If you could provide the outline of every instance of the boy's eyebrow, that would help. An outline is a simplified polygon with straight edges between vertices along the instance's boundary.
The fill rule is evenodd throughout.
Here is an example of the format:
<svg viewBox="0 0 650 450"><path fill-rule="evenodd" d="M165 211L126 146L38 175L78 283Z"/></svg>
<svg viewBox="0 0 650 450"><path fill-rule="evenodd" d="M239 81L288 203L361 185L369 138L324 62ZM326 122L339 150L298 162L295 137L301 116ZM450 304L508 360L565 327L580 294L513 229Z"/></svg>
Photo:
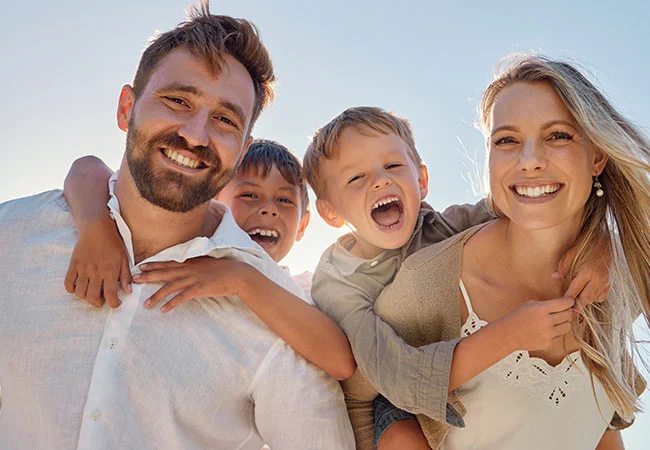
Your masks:
<svg viewBox="0 0 650 450"><path fill-rule="evenodd" d="M205 97L205 92L198 87L177 82L174 82L159 89L159 93L169 91L187 93L201 98ZM245 123L245 115L243 109L238 105L228 100L222 99L218 99L216 103L220 106L225 108L235 115L238 120L243 124Z"/></svg>
<svg viewBox="0 0 650 450"><path fill-rule="evenodd" d="M244 180L237 183L238 186L247 186L256 187L260 188L263 187L261 184L250 181L248 181ZM285 191L294 192L294 190L298 187L288 183L286 186L279 187L278 190Z"/></svg>

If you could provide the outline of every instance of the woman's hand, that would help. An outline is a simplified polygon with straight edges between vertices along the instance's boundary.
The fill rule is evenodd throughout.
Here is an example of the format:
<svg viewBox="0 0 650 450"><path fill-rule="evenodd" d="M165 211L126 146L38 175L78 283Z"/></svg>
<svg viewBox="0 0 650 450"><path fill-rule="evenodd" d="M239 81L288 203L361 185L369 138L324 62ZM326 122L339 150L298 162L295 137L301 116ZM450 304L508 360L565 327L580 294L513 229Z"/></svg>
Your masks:
<svg viewBox="0 0 650 450"><path fill-rule="evenodd" d="M128 257L125 247L119 235L114 221L108 215L104 217L87 223L79 228L79 239L72 254L64 283L66 291L84 299L94 306L101 307L106 301L112 309L122 304L118 297L118 289L120 285L125 292L131 292L131 276Z"/></svg>
<svg viewBox="0 0 650 450"><path fill-rule="evenodd" d="M220 259L209 257L191 258L182 263L174 262L155 262L141 265L142 273L134 275L134 282L139 283L164 282L164 284L155 294L145 301L145 308L151 308L172 294L178 293L160 308L164 314L183 303L196 298L229 296L240 295L243 279L248 270L255 270L250 266L242 262L226 259Z"/></svg>

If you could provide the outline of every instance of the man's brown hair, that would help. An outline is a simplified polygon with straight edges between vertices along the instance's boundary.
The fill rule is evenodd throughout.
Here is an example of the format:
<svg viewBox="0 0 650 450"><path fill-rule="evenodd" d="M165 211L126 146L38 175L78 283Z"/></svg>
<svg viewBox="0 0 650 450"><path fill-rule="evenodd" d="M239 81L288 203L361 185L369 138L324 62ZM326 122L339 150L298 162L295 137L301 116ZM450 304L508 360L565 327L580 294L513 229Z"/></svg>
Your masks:
<svg viewBox="0 0 650 450"><path fill-rule="evenodd" d="M242 19L209 13L209 0L205 0L200 2L200 7L193 6L188 9L188 20L179 24L176 28L156 36L142 54L133 83L136 99L144 89L152 73L163 58L173 50L180 47L185 48L198 57L204 59L217 75L221 72L224 55L230 55L245 67L252 79L255 91L255 103L249 128L249 132L262 110L272 102L274 95L274 86L275 77L271 60L267 50L260 38L257 28L252 22Z"/></svg>
<svg viewBox="0 0 650 450"><path fill-rule="evenodd" d="M325 181L322 174L322 163L324 159L334 159L339 157L339 139L342 132L349 127L353 127L362 134L368 134L372 132L384 134L393 133L402 139L407 145L410 157L417 166L423 165L422 160L416 149L412 131L407 120L377 107L354 107L345 110L320 129L316 131L307 149L303 162L303 169L305 176L315 193L317 198L326 198Z"/></svg>

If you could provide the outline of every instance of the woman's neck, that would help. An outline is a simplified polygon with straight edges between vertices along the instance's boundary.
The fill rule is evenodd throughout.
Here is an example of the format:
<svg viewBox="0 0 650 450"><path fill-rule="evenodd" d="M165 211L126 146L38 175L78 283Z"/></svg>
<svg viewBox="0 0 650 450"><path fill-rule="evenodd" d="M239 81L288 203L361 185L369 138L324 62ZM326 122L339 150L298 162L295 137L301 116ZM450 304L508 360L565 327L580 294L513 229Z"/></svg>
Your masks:
<svg viewBox="0 0 650 450"><path fill-rule="evenodd" d="M501 224L499 237L505 263L513 278L531 286L552 286L551 274L559 270L560 262L567 251L573 245L579 230L579 224L569 223L558 225L550 229L538 230L525 229L505 218Z"/></svg>

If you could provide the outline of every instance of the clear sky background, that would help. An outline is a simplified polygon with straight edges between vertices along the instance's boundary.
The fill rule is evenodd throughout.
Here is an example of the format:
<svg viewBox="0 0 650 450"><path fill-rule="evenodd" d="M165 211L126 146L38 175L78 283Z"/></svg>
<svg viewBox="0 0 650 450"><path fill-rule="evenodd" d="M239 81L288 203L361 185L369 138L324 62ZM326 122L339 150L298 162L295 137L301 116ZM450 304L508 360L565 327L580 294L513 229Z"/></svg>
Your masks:
<svg viewBox="0 0 650 450"><path fill-rule="evenodd" d="M622 112L648 133L650 125L650 1L549 0L542 2L502 1L346 1L224 0L212 2L212 12L252 19L258 26L274 60L279 83L276 104L263 113L254 130L255 136L278 140L302 157L311 133L348 106L377 105L410 119L419 150L430 170L429 202L438 209L453 203L475 202L479 197L476 173L482 171L484 150L482 135L473 126L482 90L488 85L496 62L508 52L533 50L579 63ZM140 55L148 39L156 30L168 30L184 19L185 0L114 0L106 2L32 0L23 2L2 2L0 36L2 104L0 111L0 141L5 146L0 154L0 202L61 186L72 160L86 154L97 154L114 169L118 167L124 148L124 134L116 127L115 112L120 86L131 82ZM295 273L314 268L322 251L341 233L326 226L313 210L312 225L285 261ZM650 414L645 413L625 435L627 449L645 450L650 433ZM650 395L645 394L646 408L650 407Z"/></svg>

